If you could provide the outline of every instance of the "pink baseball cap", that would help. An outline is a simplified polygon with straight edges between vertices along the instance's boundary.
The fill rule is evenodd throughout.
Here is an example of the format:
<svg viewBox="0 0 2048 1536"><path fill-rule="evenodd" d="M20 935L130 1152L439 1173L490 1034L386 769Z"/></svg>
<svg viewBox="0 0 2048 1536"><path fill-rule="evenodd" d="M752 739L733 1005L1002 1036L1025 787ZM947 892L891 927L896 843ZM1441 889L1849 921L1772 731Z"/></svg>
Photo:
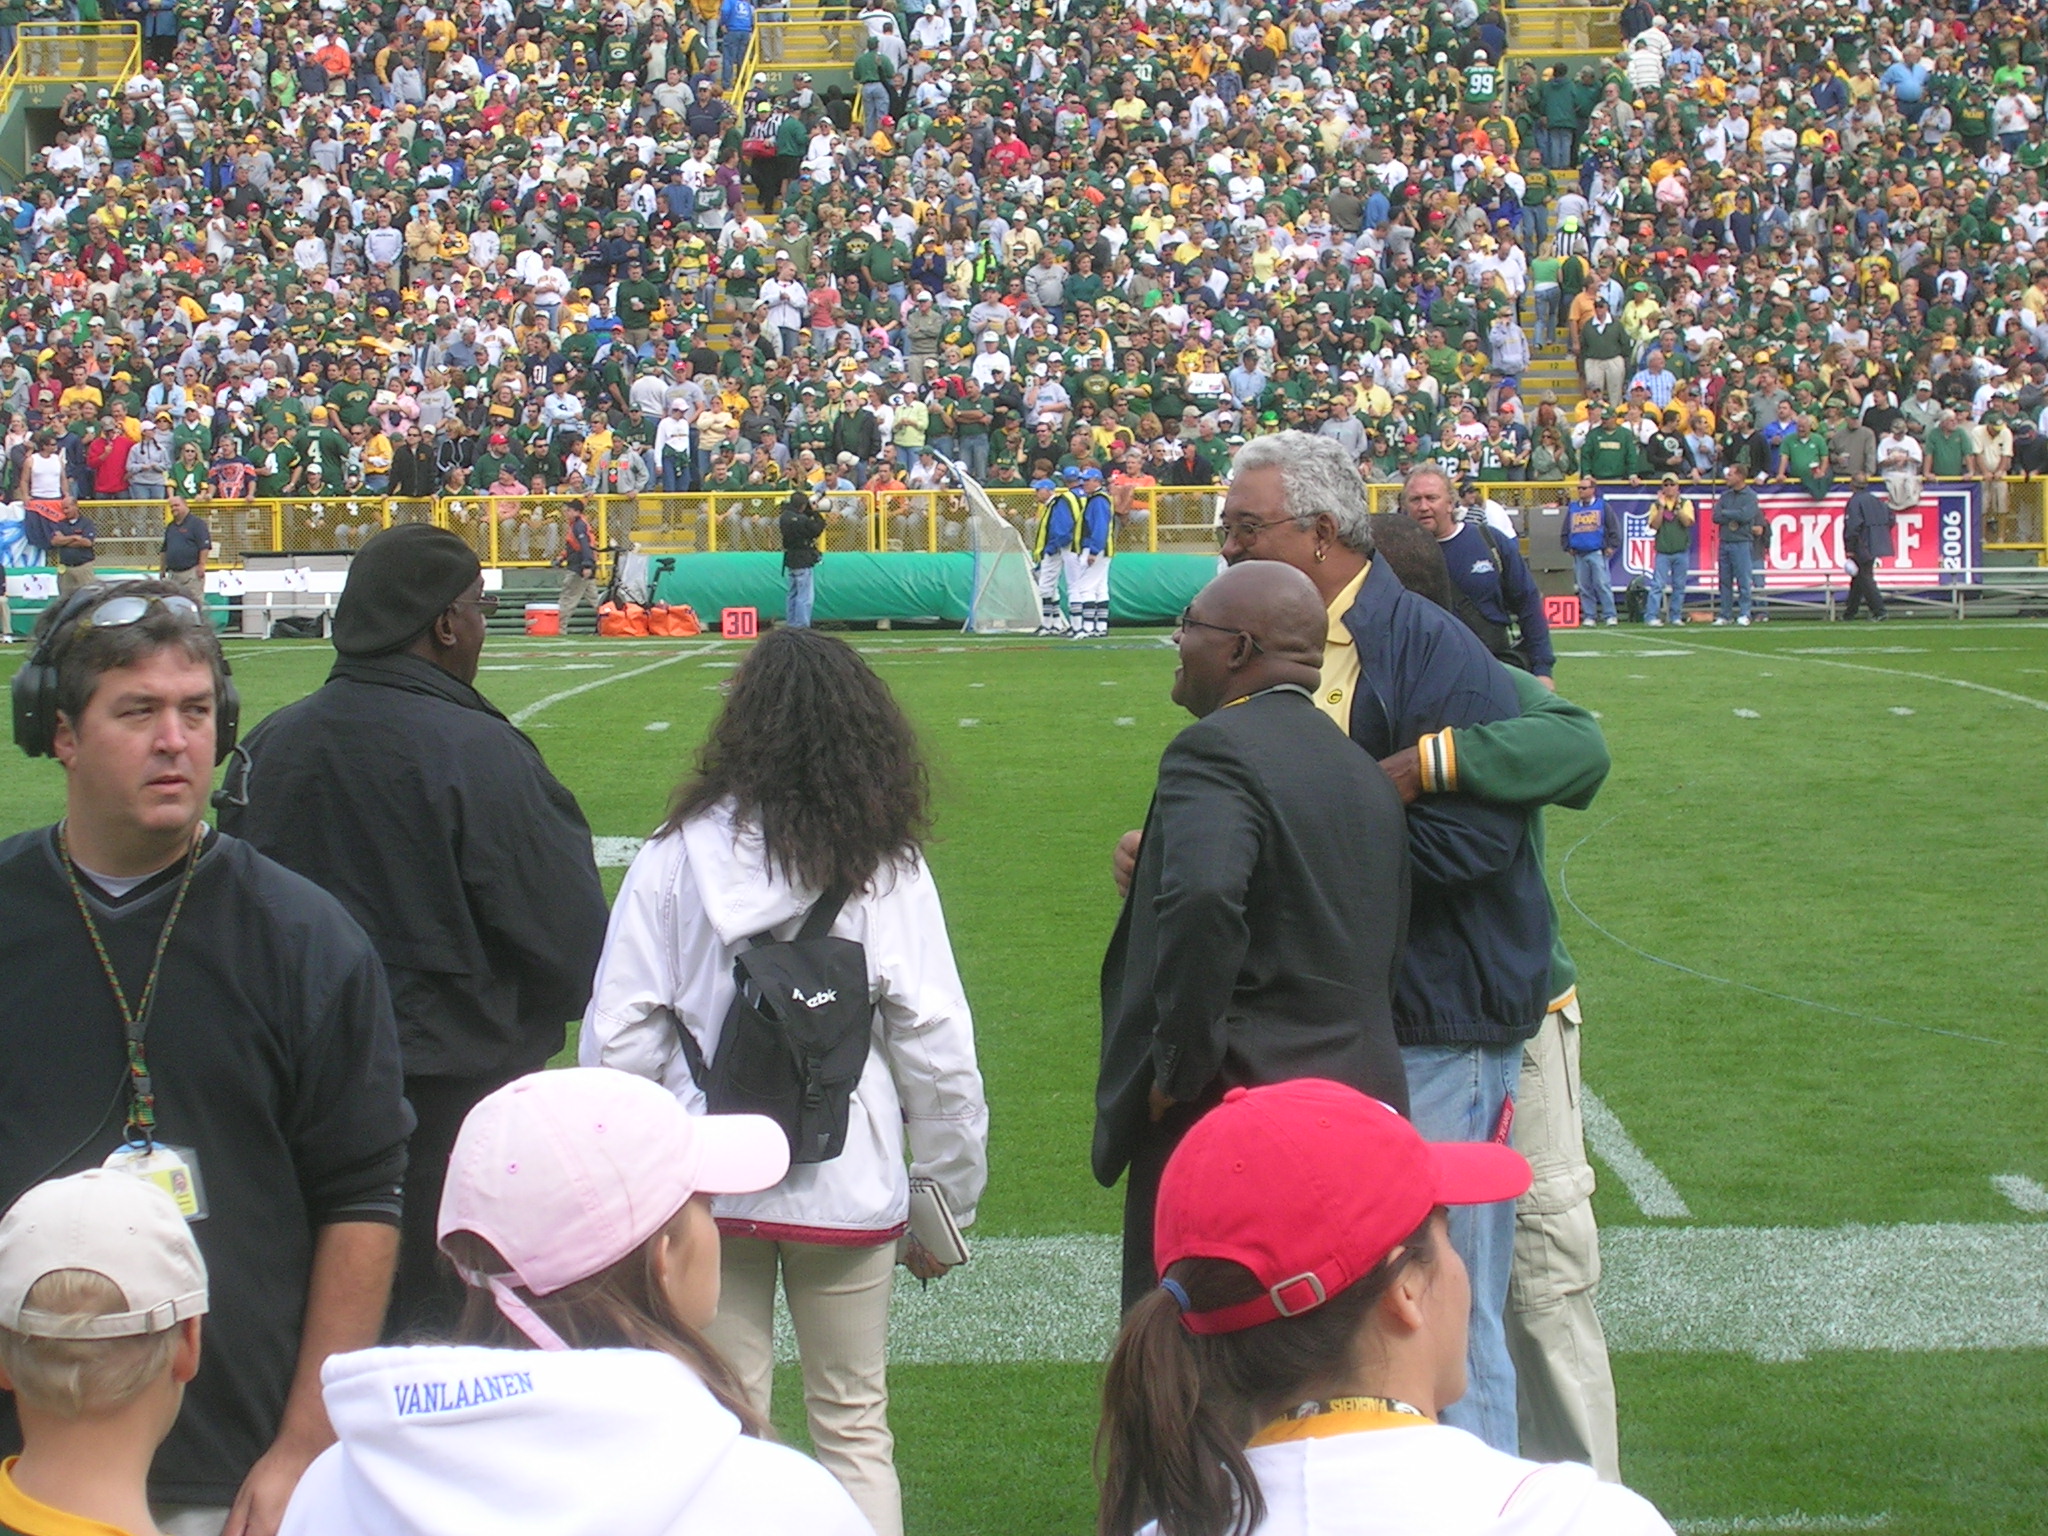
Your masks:
<svg viewBox="0 0 2048 1536"><path fill-rule="evenodd" d="M1199 1335L1230 1333L1312 1310L1372 1272L1441 1205L1473 1205L1517 1198L1531 1186L1531 1169L1521 1154L1497 1143L1428 1143L1399 1112L1351 1087L1318 1078L1233 1090L1183 1138L1162 1175L1156 1214L1155 1255L1160 1278L1182 1258L1229 1260L1248 1268L1265 1291L1246 1302L1202 1312L1191 1311L1180 1292L1184 1327Z"/></svg>
<svg viewBox="0 0 2048 1536"><path fill-rule="evenodd" d="M486 1275L461 1267L466 1281L492 1291L506 1316L544 1348L566 1347L505 1283L509 1279L534 1295L547 1295L605 1270L660 1231L694 1195L753 1193L778 1183L789 1170L789 1141L774 1120L754 1115L691 1115L666 1089L647 1079L610 1068L574 1068L529 1074L488 1095L469 1112L455 1142L438 1214L437 1235L444 1247L451 1232L469 1232L487 1242L505 1259L509 1274Z"/></svg>

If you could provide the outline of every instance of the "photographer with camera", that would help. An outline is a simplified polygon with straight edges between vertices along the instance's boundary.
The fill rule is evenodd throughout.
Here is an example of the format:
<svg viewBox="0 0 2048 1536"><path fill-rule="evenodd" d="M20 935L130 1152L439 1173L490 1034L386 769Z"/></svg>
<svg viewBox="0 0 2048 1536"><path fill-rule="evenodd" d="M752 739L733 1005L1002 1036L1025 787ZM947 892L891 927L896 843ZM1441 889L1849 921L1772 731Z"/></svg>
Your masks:
<svg viewBox="0 0 2048 1536"><path fill-rule="evenodd" d="M815 568L823 557L819 542L825 531L825 522L805 491L796 489L786 500L779 518L783 555L783 567L787 582L786 627L807 628L811 626L814 601Z"/></svg>

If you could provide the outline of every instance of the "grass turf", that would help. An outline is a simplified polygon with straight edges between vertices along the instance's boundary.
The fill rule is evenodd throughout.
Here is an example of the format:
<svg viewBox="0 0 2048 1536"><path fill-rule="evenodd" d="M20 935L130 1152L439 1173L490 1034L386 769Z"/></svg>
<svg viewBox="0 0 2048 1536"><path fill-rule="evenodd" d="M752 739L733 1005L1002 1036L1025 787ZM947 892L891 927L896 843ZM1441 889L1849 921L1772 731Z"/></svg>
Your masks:
<svg viewBox="0 0 2048 1536"><path fill-rule="evenodd" d="M1589 813L1551 813L1549 843L1586 1006L1585 1074L1707 1225L2021 1221L1988 1180L2009 1172L2048 1182L2048 1138L2038 1112L2048 1060L2039 872L2048 849L2048 781L2036 771L2048 708L2048 627L1917 622L1560 634L1562 689L1602 714L1617 768ZM1165 698L1171 656L1150 637L1120 635L1101 644L975 643L948 636L854 636L923 728L937 772L939 818L931 853L976 1019L993 1112L992 1179L979 1230L995 1236L1114 1230L1117 1201L1086 1174L1099 955L1115 917L1107 851L1143 814L1158 751L1184 721ZM1887 1515L1892 1532L2040 1530L2048 1383L2039 1352L1948 1354L1905 1351L1764 1364L1735 1355L1619 1356L1626 1473L1676 1520ZM1051 1364L898 1367L892 1403L912 1531L939 1534L1087 1530L1095 1369ZM508 712L672 655L669 664L548 704L526 723L601 835L643 835L694 747L738 651L493 641L479 685ZM322 646L234 645L250 720L317 685L329 655ZM0 761L0 828L36 825L61 810L59 773L14 756ZM1642 1221L1610 1177L1596 1200L1608 1224ZM796 1383L785 1371L777 1418L790 1423Z"/></svg>

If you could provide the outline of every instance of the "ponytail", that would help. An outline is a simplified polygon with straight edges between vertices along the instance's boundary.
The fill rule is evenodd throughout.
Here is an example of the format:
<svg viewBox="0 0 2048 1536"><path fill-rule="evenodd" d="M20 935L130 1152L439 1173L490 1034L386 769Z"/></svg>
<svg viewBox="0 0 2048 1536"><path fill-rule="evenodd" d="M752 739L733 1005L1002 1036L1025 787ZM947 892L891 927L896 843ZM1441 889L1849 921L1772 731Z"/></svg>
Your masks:
<svg viewBox="0 0 2048 1536"><path fill-rule="evenodd" d="M1128 1536L1155 1519L1163 1536L1247 1536L1264 1516L1264 1502L1245 1453L1250 1428L1246 1414L1227 1411L1221 1393L1206 1389L1196 1338L1182 1326L1178 1302L1162 1287L1142 1298L1127 1314L1104 1378L1104 1412L1097 1436L1096 1455L1102 1488L1097 1536Z"/></svg>
<svg viewBox="0 0 2048 1536"><path fill-rule="evenodd" d="M1095 1450L1101 1496L1096 1536L1129 1536L1154 1521L1160 1536L1250 1536L1267 1511L1246 1447L1260 1426L1299 1403L1309 1385L1351 1373L1367 1315L1410 1264L1431 1262L1436 1248L1431 1217L1371 1272L1311 1311L1226 1334L1194 1335L1183 1324L1181 1299L1163 1285L1128 1310L1104 1377L1102 1417ZM1167 1277L1187 1299L1187 1311L1206 1312L1248 1301L1265 1290L1248 1269L1232 1261L1189 1257L1170 1266Z"/></svg>

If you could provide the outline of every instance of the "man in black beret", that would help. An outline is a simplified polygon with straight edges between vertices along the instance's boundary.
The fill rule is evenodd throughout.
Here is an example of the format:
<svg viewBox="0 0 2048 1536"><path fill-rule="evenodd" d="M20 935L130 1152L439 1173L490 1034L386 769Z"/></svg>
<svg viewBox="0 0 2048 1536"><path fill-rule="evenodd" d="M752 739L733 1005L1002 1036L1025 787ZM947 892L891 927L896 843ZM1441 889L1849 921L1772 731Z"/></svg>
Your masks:
<svg viewBox="0 0 2048 1536"><path fill-rule="evenodd" d="M367 931L386 967L403 1050L406 1089L419 1121L410 1143L401 1251L388 1335L452 1327L463 1289L437 1255L434 1230L443 1176L456 1131L471 1105L499 1085L544 1066L587 1001L608 918L587 825L573 795L552 776L534 745L472 687L494 606L475 553L452 531L414 523L375 534L354 557L336 613L332 641L340 656L323 688L269 716L247 739L249 762L222 815L223 828L331 891Z"/></svg>

